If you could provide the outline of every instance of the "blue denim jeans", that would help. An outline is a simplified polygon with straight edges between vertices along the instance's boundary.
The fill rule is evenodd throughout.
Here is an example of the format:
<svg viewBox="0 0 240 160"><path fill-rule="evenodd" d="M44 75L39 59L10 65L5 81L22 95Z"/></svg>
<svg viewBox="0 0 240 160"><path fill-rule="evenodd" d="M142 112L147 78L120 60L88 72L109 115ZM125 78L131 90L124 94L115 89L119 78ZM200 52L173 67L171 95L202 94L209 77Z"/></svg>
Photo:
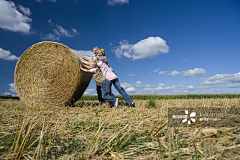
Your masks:
<svg viewBox="0 0 240 160"><path fill-rule="evenodd" d="M106 79L101 83L100 88L101 86L101 91L103 99L108 102L112 105L114 105L116 101L116 98L114 94L112 93L111 88L111 84L109 80Z"/></svg>
<svg viewBox="0 0 240 160"><path fill-rule="evenodd" d="M123 97L127 105L131 104L132 103L134 102L132 100L122 87L120 85L118 78L115 79L110 81L112 87L112 83L114 85L116 89Z"/></svg>

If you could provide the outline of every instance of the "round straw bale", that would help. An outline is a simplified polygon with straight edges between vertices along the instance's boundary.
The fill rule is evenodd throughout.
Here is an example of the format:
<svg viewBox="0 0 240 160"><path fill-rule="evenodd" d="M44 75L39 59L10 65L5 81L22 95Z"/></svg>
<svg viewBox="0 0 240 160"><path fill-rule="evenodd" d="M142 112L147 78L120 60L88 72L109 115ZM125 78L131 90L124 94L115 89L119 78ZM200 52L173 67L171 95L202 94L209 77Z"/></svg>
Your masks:
<svg viewBox="0 0 240 160"><path fill-rule="evenodd" d="M29 48L22 54L17 63L15 68L14 79L15 86L17 93L21 100L25 102L29 106L35 107L36 106L63 106L70 105L77 101L81 97L88 86L90 81L92 77L92 73L87 73L80 70L80 64L78 59L73 51L66 46L62 44L54 42L46 42L48 41L35 44Z"/></svg>

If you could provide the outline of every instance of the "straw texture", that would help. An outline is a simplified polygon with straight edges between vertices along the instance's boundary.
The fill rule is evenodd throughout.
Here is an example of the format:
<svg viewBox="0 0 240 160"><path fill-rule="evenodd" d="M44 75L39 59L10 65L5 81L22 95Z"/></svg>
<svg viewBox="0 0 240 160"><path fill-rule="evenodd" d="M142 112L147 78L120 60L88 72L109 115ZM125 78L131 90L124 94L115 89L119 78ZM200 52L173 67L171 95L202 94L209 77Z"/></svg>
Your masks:
<svg viewBox="0 0 240 160"><path fill-rule="evenodd" d="M81 97L88 86L90 81L92 77L92 74L81 71L80 68L78 59L73 51L66 46L62 44L54 42L40 42L35 44L26 50L19 59L16 65L14 76L14 81L16 90L19 97L29 106L35 107L38 106L61 106L70 105L77 101Z"/></svg>

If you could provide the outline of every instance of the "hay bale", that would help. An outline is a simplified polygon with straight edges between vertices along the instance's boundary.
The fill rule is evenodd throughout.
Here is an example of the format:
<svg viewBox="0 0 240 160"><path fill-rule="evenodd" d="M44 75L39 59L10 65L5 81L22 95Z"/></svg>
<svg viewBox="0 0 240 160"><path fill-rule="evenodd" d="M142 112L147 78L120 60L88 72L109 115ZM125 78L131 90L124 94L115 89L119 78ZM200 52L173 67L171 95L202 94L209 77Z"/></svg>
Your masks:
<svg viewBox="0 0 240 160"><path fill-rule="evenodd" d="M78 59L73 51L66 46L62 44L54 42L40 42L35 44L29 48L22 54L17 63L15 68L14 79L15 86L18 96L29 106L35 107L36 106L61 106L70 105L77 101L81 97L88 86L93 74L89 73L83 72L80 68Z"/></svg>

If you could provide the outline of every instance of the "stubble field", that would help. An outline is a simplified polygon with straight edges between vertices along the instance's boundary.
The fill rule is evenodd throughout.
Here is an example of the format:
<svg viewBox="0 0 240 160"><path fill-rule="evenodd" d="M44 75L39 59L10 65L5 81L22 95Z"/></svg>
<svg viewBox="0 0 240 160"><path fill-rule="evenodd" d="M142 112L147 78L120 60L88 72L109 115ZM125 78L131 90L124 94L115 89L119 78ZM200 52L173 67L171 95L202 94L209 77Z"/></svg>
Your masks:
<svg viewBox="0 0 240 160"><path fill-rule="evenodd" d="M198 108L203 107L207 108L218 107L235 108L240 106L240 98L233 98L231 99L197 99L147 100L134 100L137 106L133 107L124 106L121 108L110 108L108 104L99 105L98 101L93 101L81 100L75 103L75 107L65 107L43 106L36 108L27 107L21 100L0 100L0 159L100 159L206 159L240 159L240 119L239 114L224 120L224 125L216 127L208 127L204 124L193 127L170 126L168 123L168 107L194 107ZM120 101L123 105L125 101ZM207 135L204 131L208 131Z"/></svg>

